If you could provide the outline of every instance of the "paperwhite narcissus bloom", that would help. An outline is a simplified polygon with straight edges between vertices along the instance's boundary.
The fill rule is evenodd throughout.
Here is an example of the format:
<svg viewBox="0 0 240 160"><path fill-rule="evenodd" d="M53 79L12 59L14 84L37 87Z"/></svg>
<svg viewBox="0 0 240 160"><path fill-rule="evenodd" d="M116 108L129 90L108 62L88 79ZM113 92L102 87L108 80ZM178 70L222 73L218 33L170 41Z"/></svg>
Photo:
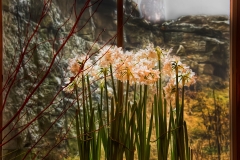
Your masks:
<svg viewBox="0 0 240 160"><path fill-rule="evenodd" d="M86 73L90 71L92 67L92 60L87 57L84 55L80 56L78 56L74 58L69 60L69 65L68 69L74 74L74 76L78 74L81 74L81 72L85 72Z"/></svg>
<svg viewBox="0 0 240 160"><path fill-rule="evenodd" d="M104 77L105 75L107 80L108 79L110 78L110 70L109 66L108 68L101 68L100 66L96 65L94 65L89 73L90 77L89 76L90 80L95 81L97 81L105 78Z"/></svg>
<svg viewBox="0 0 240 160"><path fill-rule="evenodd" d="M158 46L155 48L155 49L157 53L158 60L160 60L162 62L168 61L170 56L170 52L171 53L173 49L171 48L167 50L165 49L163 49Z"/></svg>
<svg viewBox="0 0 240 160"><path fill-rule="evenodd" d="M169 81L166 87L164 87L166 97L170 98L173 92L174 88L176 89L176 76L178 76L178 87L182 89L182 86L188 86L194 83L196 78L194 72L187 66L180 61L180 57L174 56L169 56L172 49L168 50L164 50L159 47L155 48L151 45L147 46L146 49L142 49L134 53L130 51L123 52L121 47L111 46L107 45L102 48L98 54L94 57L95 62L92 66L92 61L84 56L79 56L70 60L70 64L68 68L74 75L81 76L83 71L85 75L88 74L90 78L90 80L94 81L105 78L110 78L110 66L112 67L113 77L116 79L124 82L129 81L130 84L139 83L139 84L152 85L160 78L160 72L157 68L159 59L163 66L161 71L163 78L169 80ZM75 84L80 84L81 79L76 80Z"/></svg>
<svg viewBox="0 0 240 160"><path fill-rule="evenodd" d="M73 92L75 88L76 87L77 87L81 88L82 84L82 78L78 76L74 77L72 77L66 80L65 83L66 85L64 89L62 90L68 93L73 93Z"/></svg>
<svg viewBox="0 0 240 160"><path fill-rule="evenodd" d="M152 60L156 61L158 57L157 54L157 53L154 47L152 46L154 45L150 45L146 47L146 49L139 50L136 54L135 54L137 58L141 59L145 59Z"/></svg>
<svg viewBox="0 0 240 160"><path fill-rule="evenodd" d="M96 62L97 62L96 64L101 68L107 68L111 65L109 64L113 64L115 63L119 60L123 59L123 53L122 48L119 48L115 46L111 46L107 45L108 46L105 46L101 49L99 53L95 58Z"/></svg>
<svg viewBox="0 0 240 160"><path fill-rule="evenodd" d="M150 85L155 83L160 77L159 74L160 76L160 71L158 70L153 70L151 67L150 69L146 68L144 69L142 69L138 71L139 82L142 84Z"/></svg>
<svg viewBox="0 0 240 160"><path fill-rule="evenodd" d="M68 79L65 83L67 85L64 89L64 91L71 93L74 89L76 87L80 87L81 89L82 81L82 76L84 72L84 75L90 74L89 73L92 69L93 65L92 64L92 60L90 59L85 55L80 55L82 56L78 56L69 60L69 63L68 70L70 70L73 75L72 77Z"/></svg>
<svg viewBox="0 0 240 160"><path fill-rule="evenodd" d="M185 71L181 73L180 78L179 84L182 89L182 86L188 86L188 87L196 82L196 77L194 72L192 72L192 70L188 68L185 70L183 70Z"/></svg>
<svg viewBox="0 0 240 160"><path fill-rule="evenodd" d="M182 75L179 76L178 87L180 89L184 87L182 86L188 86L188 87L193 84L196 83L196 77L194 71L193 73L191 69L190 69L185 72L180 74ZM176 81L175 77L172 77L164 88L165 94L165 99L169 100L173 100L175 98L175 94L172 94L176 92Z"/></svg>
<svg viewBox="0 0 240 160"><path fill-rule="evenodd" d="M174 89L176 89L176 76L178 76L178 87L179 89L183 87L184 86L188 86L188 87L196 82L196 78L195 74L188 66L184 64L180 61L180 57L174 56L168 56L167 60L166 58L164 64L164 65L162 70L164 74L166 74L170 79L166 87L164 87L165 95L166 93L165 98L170 100L174 97L172 94Z"/></svg>
<svg viewBox="0 0 240 160"><path fill-rule="evenodd" d="M168 75L171 76L172 72L173 72L175 73L177 69L178 71L179 66L183 65L182 64L180 61L180 57L174 56L170 57L172 56L168 56L167 58L166 56L164 63L163 61L163 66L164 64L162 71L163 69L163 73Z"/></svg>
<svg viewBox="0 0 240 160"><path fill-rule="evenodd" d="M117 79L121 81L125 81L129 80L130 84L136 83L147 84L152 84L156 82L159 78L160 71L152 69L155 68L157 63L157 54L154 48L150 46L148 46L148 48L144 50L141 50L135 54L129 51L125 52L122 57L125 58L115 63L115 74L114 74Z"/></svg>
<svg viewBox="0 0 240 160"><path fill-rule="evenodd" d="M164 88L163 87L165 94L165 99L170 100L170 101L174 100L176 91L176 85L174 79L170 79L170 80Z"/></svg>
<svg viewBox="0 0 240 160"><path fill-rule="evenodd" d="M146 49L139 50L138 52L134 54L135 58L135 61L141 64L141 65L148 66L150 68L155 68L153 67L157 66L157 58L158 58L156 50L154 49L152 45L148 45Z"/></svg>
<svg viewBox="0 0 240 160"><path fill-rule="evenodd" d="M114 75L118 80L122 81L126 81L128 80L130 84L132 84L136 82L137 78L136 71L138 69L134 67L136 66L132 64L126 61L127 62L117 64L116 69L114 73Z"/></svg>
<svg viewBox="0 0 240 160"><path fill-rule="evenodd" d="M68 68L71 72L75 75L79 73L81 69L81 64L79 63L81 63L78 59L77 57L74 58L69 60L69 64L70 64Z"/></svg>

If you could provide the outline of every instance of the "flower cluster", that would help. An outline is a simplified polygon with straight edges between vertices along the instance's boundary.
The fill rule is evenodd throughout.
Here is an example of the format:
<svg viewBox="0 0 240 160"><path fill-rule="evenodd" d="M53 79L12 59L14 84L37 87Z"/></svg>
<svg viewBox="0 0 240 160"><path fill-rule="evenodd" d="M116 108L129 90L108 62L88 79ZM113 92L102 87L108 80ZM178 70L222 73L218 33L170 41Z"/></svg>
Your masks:
<svg viewBox="0 0 240 160"><path fill-rule="evenodd" d="M74 76L70 78L65 82L67 85L68 86L64 88L64 91L72 93L71 92L73 91L74 87L81 87L82 85L82 76L84 76L83 73L86 75L91 71L93 66L92 65L92 60L88 57L84 55L80 56L78 56L74 58L69 60L69 64L68 69L73 75Z"/></svg>
<svg viewBox="0 0 240 160"><path fill-rule="evenodd" d="M70 59L68 68L72 73L76 79L72 82L77 85L82 84L79 81L82 74L86 75L88 74L91 80L96 81L104 78L108 79L111 73L114 78L123 82L127 82L127 81L131 84L140 84L151 85L155 84L160 77L160 72L157 68L159 61L163 64L162 69L162 74L168 77L169 82L164 88L165 94L165 98L170 98L176 87L176 75L178 78L178 87L181 88L184 86L188 86L195 83L195 73L186 65L181 63L180 58L176 56L170 56L171 49L167 51L160 48L161 47L154 48L152 44L147 47L136 52L128 51L124 52L122 49L115 46L110 46L108 45L103 47L95 57L91 60L85 56L81 56ZM111 66L112 72L109 71Z"/></svg>
<svg viewBox="0 0 240 160"><path fill-rule="evenodd" d="M174 56L169 56L168 54L168 58L165 59L163 67L163 73L168 76L169 76L169 80L170 79L164 89L166 95L166 99L170 99L170 100L174 97L171 95L176 92L176 88L183 88L184 86L188 86L188 87L196 82L196 78L195 74L188 66L184 64L180 61L180 57ZM176 81L177 80L179 81ZM179 84L176 84L177 83Z"/></svg>
<svg viewBox="0 0 240 160"><path fill-rule="evenodd" d="M160 73L158 69L155 69L157 62L157 54L155 50L151 44L150 46L143 50L139 50L139 51L135 53L131 51L122 52L124 51L122 49L115 46L106 46L101 49L98 55L95 56L96 65L92 68L91 74L93 78L101 78L105 75L109 75L109 70L111 64L111 66L113 71L113 75L116 79L124 82L129 81L130 84L138 83L141 84L145 84L149 85L154 83L158 80L159 76Z"/></svg>

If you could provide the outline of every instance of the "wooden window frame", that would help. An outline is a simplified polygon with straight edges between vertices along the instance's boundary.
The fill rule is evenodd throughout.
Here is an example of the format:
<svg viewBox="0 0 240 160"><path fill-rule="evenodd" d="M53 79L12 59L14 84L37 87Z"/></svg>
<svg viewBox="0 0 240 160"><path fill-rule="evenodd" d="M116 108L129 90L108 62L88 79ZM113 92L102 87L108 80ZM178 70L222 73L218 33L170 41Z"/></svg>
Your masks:
<svg viewBox="0 0 240 160"><path fill-rule="evenodd" d="M240 2L237 2L237 0L231 0L230 3L231 3L230 8L230 50L230 101L230 115L231 137L231 160L239 160L240 158L240 148L239 150L240 143L240 139L238 135L240 135L240 82L240 61L240 49Z"/></svg>
<svg viewBox="0 0 240 160"><path fill-rule="evenodd" d="M237 0L230 0L231 5L230 10L230 34L230 53L231 51L230 58L230 101L231 105L230 110L231 140L231 160L239 160L240 158L240 150L238 146L240 146L240 138L236 135L240 135L240 61L240 48L240 1L238 4ZM3 43L2 39L3 35L2 22L2 12L0 12L0 88L2 88L3 72L2 74L3 50ZM2 107L2 95L0 91L0 110ZM2 115L0 115L0 128L2 128ZM0 146L0 157L2 157L2 150ZM2 0L0 0L0 6L2 6ZM0 137L2 137L2 133L0 133Z"/></svg>
<svg viewBox="0 0 240 160"><path fill-rule="evenodd" d="M1 11L0 14L0 111L2 108L2 92L3 76L2 69L3 67L2 68L3 64L2 66L3 58L3 39L2 41L3 36L2 15L2 0L0 0ZM3 118L2 113L0 113L0 128L2 128ZM2 159L2 147L0 147L0 159ZM1 143L0 144L2 144L2 132L0 132L0 139Z"/></svg>

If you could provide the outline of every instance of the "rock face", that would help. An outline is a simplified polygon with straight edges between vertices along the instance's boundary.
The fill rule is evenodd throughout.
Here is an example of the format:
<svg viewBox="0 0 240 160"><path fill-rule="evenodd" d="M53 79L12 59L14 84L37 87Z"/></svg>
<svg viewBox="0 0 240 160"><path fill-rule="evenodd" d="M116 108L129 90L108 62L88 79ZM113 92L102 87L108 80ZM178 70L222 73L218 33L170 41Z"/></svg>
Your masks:
<svg viewBox="0 0 240 160"><path fill-rule="evenodd" d="M225 16L185 16L173 21L168 21L162 24L160 23L151 22L153 17L145 16L146 20L141 16L140 12L133 2L126 0L125 5L126 14L124 16L126 22L124 26L124 47L128 50L132 50L145 47L150 43L166 48L173 48L172 54L176 54L195 71L198 77L197 89L206 86L213 88L222 88L227 87L229 72L229 19ZM75 33L66 44L59 55L56 59L50 73L37 92L33 95L23 111L26 115L18 123L18 127L24 125L45 107L51 103L53 96L64 84L68 62L67 59L83 53L87 53L94 41L100 45L106 43L115 43L115 39L111 37L117 36L116 27L116 0L104 0L102 4L87 8L83 14L79 22ZM23 65L17 77L19 79L18 83L14 84L9 96L5 110L5 119L10 119L17 111L26 97L44 74L46 67L50 65L51 60L59 48L70 31L73 24L76 19L74 9L75 8L76 13L80 13L85 1L77 1L76 5L72 6L73 0L53 0L50 8L40 25L37 34L29 45L28 53L23 61ZM18 61L13 61L13 57L18 56L23 50L26 43L25 35L32 33L37 24L40 15L43 8L43 1L29 0L3 0L4 46L4 70L6 74L11 72L10 68L13 64L16 65ZM65 99L66 95L62 93L56 97L52 106L47 110L45 114L38 118L30 128L18 136L4 147L9 152L19 149L19 154L25 151L32 142L36 142L65 108L66 104L71 102ZM40 150L44 147L47 147L49 142L56 142L58 137L65 133L64 125L69 121L63 118L53 125L50 131L36 147ZM62 159L65 153L64 147L70 144L66 142L58 146L53 152L51 159ZM150 11L144 0L141 5L144 10L144 14ZM16 129L8 136L14 136L21 129ZM68 114L73 117L75 110L69 110ZM5 159L10 159L16 155L10 155ZM13 125L12 123L5 133L10 130ZM95 47L91 52L97 51ZM67 19L67 24L63 24Z"/></svg>
<svg viewBox="0 0 240 160"><path fill-rule="evenodd" d="M162 24L155 24L149 23L142 19L134 18L130 18L128 22L125 27L126 38L125 45L126 48L132 49L146 46L149 43L153 43L154 45L158 45L165 48L173 48L172 54L175 55L180 56L182 61L190 66L193 70L197 74L198 78L197 88L201 89L201 88L205 86L215 89L220 88L224 88L228 86L229 72L229 42L230 44L229 37L229 18L226 16L186 16L176 19L178 20L167 21Z"/></svg>
<svg viewBox="0 0 240 160"><path fill-rule="evenodd" d="M226 86L229 76L229 20L227 16L185 16L178 19L174 21L165 22L161 27L161 31L163 32L165 45L173 48L173 53L175 53L179 56L196 72L199 79L203 85L207 85L212 88L222 88Z"/></svg>
<svg viewBox="0 0 240 160"><path fill-rule="evenodd" d="M17 114L20 108L24 106L20 114L3 132L4 135L8 135L4 138L4 142L15 136L15 138L3 146L4 148L5 159L15 159L14 157L18 156L18 159L22 159L24 155L22 154L29 150L32 145L37 143L31 154L40 151L38 156L41 160L51 148L53 149L47 159L55 160L62 159L66 154L66 148L67 143L64 141L58 145L58 147L52 148L58 137L63 136L66 132L64 127L68 121L66 115L76 112L70 109L63 119L61 115L66 109L66 105L68 100L64 99L64 92L58 93L65 84L66 72L68 62L68 58L74 57L87 51L91 43L74 34L68 41L53 62L51 70L46 77L44 81L40 82L47 72L55 53L57 53L60 47L63 43L63 39L69 34L68 26L73 25L70 22L58 30L59 26L63 23L65 19L61 19L61 12L56 3L52 3L51 7L48 13L42 20L36 33L35 30L38 22L42 4L36 3L36 7L31 1L16 1L8 1L3 10L4 36L3 34L4 44L4 81L10 80L6 88L10 87L11 81L15 74L14 69L16 69L23 54L24 54L20 67L16 76L16 81L11 87L4 110L4 124ZM41 84L35 92L34 88L41 82ZM28 126L27 129L22 131L22 126ZM36 117L42 110L44 113ZM30 17L29 10L33 13ZM32 124L29 122L35 118ZM8 89L4 90L6 94ZM31 91L33 94L30 96ZM11 152L11 154L6 154Z"/></svg>

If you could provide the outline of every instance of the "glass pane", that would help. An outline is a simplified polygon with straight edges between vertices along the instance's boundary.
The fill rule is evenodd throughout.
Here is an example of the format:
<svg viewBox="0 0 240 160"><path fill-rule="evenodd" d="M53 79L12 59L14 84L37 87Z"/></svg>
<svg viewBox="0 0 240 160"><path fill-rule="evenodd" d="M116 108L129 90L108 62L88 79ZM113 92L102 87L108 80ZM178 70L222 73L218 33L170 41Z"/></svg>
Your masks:
<svg viewBox="0 0 240 160"><path fill-rule="evenodd" d="M123 50L114 48L116 44L117 29L117 5L116 0L91 1L83 0L2 0L3 17L4 63L4 78L3 99L4 105L3 143L3 159L70 159L102 159L122 153L123 157L130 159L157 159L166 155L172 158L174 147L174 134L184 126L171 121L171 115L175 118L184 102L184 118L187 124L190 153L194 159L230 159L229 88L229 0L198 1L194 0L124 0L124 31L123 35L124 43ZM176 101L166 98L167 92L162 90L170 79L165 71L161 70L162 81L149 85L148 92L148 100L144 103L145 88L143 84L150 83L145 76L140 83L134 81L136 77L134 70L138 71L142 68L151 70L142 64L154 66L151 71L156 69L157 65L149 64L150 57L145 57L137 62L137 55L157 47L161 47L163 53L170 52L168 56L178 56L181 62L185 64L197 75L196 84L178 89L180 96L178 108ZM112 74L107 69L106 84L104 77L93 73L96 68L103 65L103 60L110 50L115 57L104 62L108 64L115 60L121 61L121 65L117 67L112 65ZM132 72L132 80L129 86L123 77L128 74L129 68L125 68L128 72L121 72L124 93L118 88L122 84L116 79L118 68L128 64L130 57L135 66ZM165 126L165 132L159 131L162 126L158 113L160 105L166 99ZM167 143L160 139L167 135L172 138L169 142L169 147L164 154L160 152L160 145ZM122 108L118 98L122 97L123 101ZM184 95L184 101L180 101L182 91ZM160 97L161 93L163 98L154 99L154 95ZM115 85L118 95L114 95ZM141 104L147 106L141 110ZM115 75L113 82L110 75ZM119 105L122 110L117 110ZM154 49L153 53L159 53ZM156 63L158 59L155 54ZM138 107L134 108L136 102ZM164 64L163 60L160 69ZM87 78L89 74L89 84Z"/></svg>
<svg viewBox="0 0 240 160"><path fill-rule="evenodd" d="M3 147L4 153L3 158L7 160L14 159L24 159L25 155L29 159L35 158L40 159L46 157L51 160L55 159L74 158L78 153L75 127L76 97L67 92L63 91L69 81L70 73L68 70L69 59L82 55L89 56L98 50L103 44L112 43L115 39L116 30L115 13L116 4L111 1L95 1L93 2L69 0L57 1L48 0L44 1L32 0L2 0L4 43L4 98L4 108Z"/></svg>
<svg viewBox="0 0 240 160"><path fill-rule="evenodd" d="M181 62L186 64L197 74L196 84L185 88L185 104L184 108L188 129L190 144L192 151L193 159L230 159L230 130L229 107L229 42L229 29L230 0L215 1L179 0L154 0L150 1L146 0L135 0L138 5L137 9L139 10L140 14L137 21L136 14L132 19L130 18L129 23L125 26L126 36L126 41L125 46L130 49L141 48L146 46L150 43L163 48L168 49L173 48L171 55L179 56ZM156 150L153 145L151 150Z"/></svg>

